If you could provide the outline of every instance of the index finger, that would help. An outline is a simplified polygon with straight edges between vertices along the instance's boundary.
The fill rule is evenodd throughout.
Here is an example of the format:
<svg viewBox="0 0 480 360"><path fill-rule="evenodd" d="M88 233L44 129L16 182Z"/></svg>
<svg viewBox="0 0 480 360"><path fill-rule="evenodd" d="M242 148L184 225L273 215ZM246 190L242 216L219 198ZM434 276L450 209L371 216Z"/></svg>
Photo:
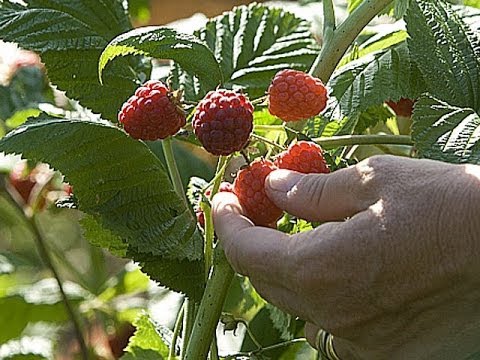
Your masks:
<svg viewBox="0 0 480 360"><path fill-rule="evenodd" d="M214 224L216 233L222 244L227 258L236 272L266 282L278 282L283 283L287 280L290 261L289 252L290 237L282 232L269 228L256 226L247 218L243 214L242 208L234 194L226 192L216 194L212 203Z"/></svg>

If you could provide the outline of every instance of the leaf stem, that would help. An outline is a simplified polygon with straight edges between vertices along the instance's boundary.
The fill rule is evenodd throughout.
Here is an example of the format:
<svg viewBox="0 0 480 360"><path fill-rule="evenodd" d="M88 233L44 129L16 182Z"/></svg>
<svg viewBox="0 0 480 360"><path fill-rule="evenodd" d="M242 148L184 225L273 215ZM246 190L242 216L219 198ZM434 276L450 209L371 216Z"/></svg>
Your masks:
<svg viewBox="0 0 480 360"><path fill-rule="evenodd" d="M8 191L0 191L0 195L4 195L6 200L16 208L23 217L23 219L32 232L40 257L44 263L51 272L57 283L61 296L63 302L68 315L73 325L76 337L80 347L82 360L88 360L88 349L83 334L80 321L68 297L65 292L62 281L49 253L47 248L46 241L36 222L34 214L28 216L24 208L16 201Z"/></svg>
<svg viewBox="0 0 480 360"><path fill-rule="evenodd" d="M410 146L414 144L410 136L406 135L346 135L344 136L322 137L311 139L315 142L325 148L332 148L344 146L361 145L410 145Z"/></svg>
<svg viewBox="0 0 480 360"><path fill-rule="evenodd" d="M283 150L287 149L285 147L269 139L259 135L258 135L252 132L251 137L255 139L266 143L270 145L283 151Z"/></svg>
<svg viewBox="0 0 480 360"><path fill-rule="evenodd" d="M187 207L188 209L188 204L182 182L181 178L175 159L172 146L172 137L168 137L161 141L164 154L168 170L173 187L178 196L179 196Z"/></svg>
<svg viewBox="0 0 480 360"><path fill-rule="evenodd" d="M200 360L206 358L220 317L224 301L233 277L234 273L225 256L223 250L218 244L215 249L213 270L207 284L195 321L192 333L184 360Z"/></svg>
<svg viewBox="0 0 480 360"><path fill-rule="evenodd" d="M370 21L382 10L394 0L364 0L345 20L345 21L336 28L330 36L329 29L325 35L326 39L319 54L309 72L310 74L319 78L325 83L329 81L331 76L342 58L355 39ZM324 9L327 7L327 12L324 11L324 15L330 17L330 5L324 0ZM332 21L328 20L329 24Z"/></svg>
<svg viewBox="0 0 480 360"><path fill-rule="evenodd" d="M184 309L183 330L183 336L182 353L181 351L182 358L187 350L187 346L191 335L196 314L196 306L195 302L185 298L184 306L185 305Z"/></svg>
<svg viewBox="0 0 480 360"><path fill-rule="evenodd" d="M176 354L176 345L182 326L184 315L185 306L185 302L184 302L177 316L174 328L171 344L169 349L168 360L172 360L175 358Z"/></svg>
<svg viewBox="0 0 480 360"><path fill-rule="evenodd" d="M35 216L29 217L25 216L28 222L30 228L33 232L38 251L42 260L52 273L57 283L64 304L67 312L74 327L77 340L79 343L81 354L83 360L88 360L88 350L82 332L80 322L75 311L66 294L59 274L53 263L49 253L47 247L44 237L37 225L35 220Z"/></svg>
<svg viewBox="0 0 480 360"><path fill-rule="evenodd" d="M226 357L226 360L230 359L234 359L246 357L252 357L253 355L257 355L262 353L281 348L289 346L298 343L308 341L304 338L297 338L290 340L286 341L269 346L265 347L261 347L258 349L248 352L242 352L232 355Z"/></svg>

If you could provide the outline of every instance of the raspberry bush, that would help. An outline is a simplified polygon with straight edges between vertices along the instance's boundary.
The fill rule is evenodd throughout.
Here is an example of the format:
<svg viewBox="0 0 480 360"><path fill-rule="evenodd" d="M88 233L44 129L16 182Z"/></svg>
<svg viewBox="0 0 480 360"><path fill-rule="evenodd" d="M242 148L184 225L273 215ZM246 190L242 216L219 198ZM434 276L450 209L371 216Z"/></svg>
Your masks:
<svg viewBox="0 0 480 360"><path fill-rule="evenodd" d="M453 6L443 0L347 0L349 15L340 20L333 0L322 1L323 30L314 35L309 22L281 9L259 4L243 5L212 19L191 35L166 26L132 28L125 1L61 0L23 2L0 0L0 40L15 42L36 61L17 61L0 87L0 152L21 155L34 168L49 165L58 172L39 186L30 173L21 174L12 166L0 166L0 219L22 219L53 278L27 281L21 286L0 291L0 322L13 324L0 332L0 354L30 344L33 322L55 322L47 342L51 352L23 347L18 353L50 358L56 342L66 356L117 358L129 359L160 358L201 360L207 358L315 358L315 352L302 338L304 322L261 300L248 279L234 274L215 238L209 200L219 191L234 191L251 221L259 226L271 226L290 233L312 229L315 225L282 212L267 197L263 187L266 176L277 167L308 173L328 173L378 153L422 157L455 163L480 163L478 129L480 122L480 51L478 11L471 6ZM74 261L63 266L78 284L65 283L66 272L56 271L63 257L43 233L43 220L69 213L91 245L93 269L100 268L98 248L104 248L117 258L133 260L141 269L124 268L112 281L95 273L85 282ZM171 323L158 323L152 308L162 290L179 299ZM235 330L240 322L248 328L239 348L218 352L217 342L224 345L225 338L215 331L221 319L225 330ZM0 273L11 285L17 258L0 255ZM380 13L404 22L385 31L368 25ZM38 193L48 206L30 204ZM154 58L172 61L158 72L158 62ZM40 294L38 299L27 298L28 291ZM61 338L66 333L74 333L74 339ZM65 192L67 181L75 190ZM49 286L42 280L53 280L55 287Z"/></svg>

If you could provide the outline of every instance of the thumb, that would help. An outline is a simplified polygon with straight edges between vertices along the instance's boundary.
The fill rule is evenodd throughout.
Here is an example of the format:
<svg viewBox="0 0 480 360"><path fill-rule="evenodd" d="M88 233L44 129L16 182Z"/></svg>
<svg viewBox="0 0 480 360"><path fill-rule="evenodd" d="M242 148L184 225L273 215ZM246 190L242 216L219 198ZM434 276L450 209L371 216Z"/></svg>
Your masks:
<svg viewBox="0 0 480 360"><path fill-rule="evenodd" d="M265 189L268 196L277 206L293 215L309 221L340 221L366 209L376 201L369 185L369 177L362 175L360 168L351 167L328 174L304 174L293 171L280 169L270 173L265 182Z"/></svg>

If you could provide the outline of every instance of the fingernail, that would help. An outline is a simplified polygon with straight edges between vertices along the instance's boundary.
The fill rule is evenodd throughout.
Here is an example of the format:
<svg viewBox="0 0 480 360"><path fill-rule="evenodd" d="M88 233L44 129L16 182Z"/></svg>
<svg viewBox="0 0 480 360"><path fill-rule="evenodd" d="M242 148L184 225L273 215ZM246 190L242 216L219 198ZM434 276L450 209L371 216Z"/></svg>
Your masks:
<svg viewBox="0 0 480 360"><path fill-rule="evenodd" d="M276 170L269 174L266 185L271 189L275 191L287 193L294 187L303 176L303 174L287 170L279 169L281 170Z"/></svg>

